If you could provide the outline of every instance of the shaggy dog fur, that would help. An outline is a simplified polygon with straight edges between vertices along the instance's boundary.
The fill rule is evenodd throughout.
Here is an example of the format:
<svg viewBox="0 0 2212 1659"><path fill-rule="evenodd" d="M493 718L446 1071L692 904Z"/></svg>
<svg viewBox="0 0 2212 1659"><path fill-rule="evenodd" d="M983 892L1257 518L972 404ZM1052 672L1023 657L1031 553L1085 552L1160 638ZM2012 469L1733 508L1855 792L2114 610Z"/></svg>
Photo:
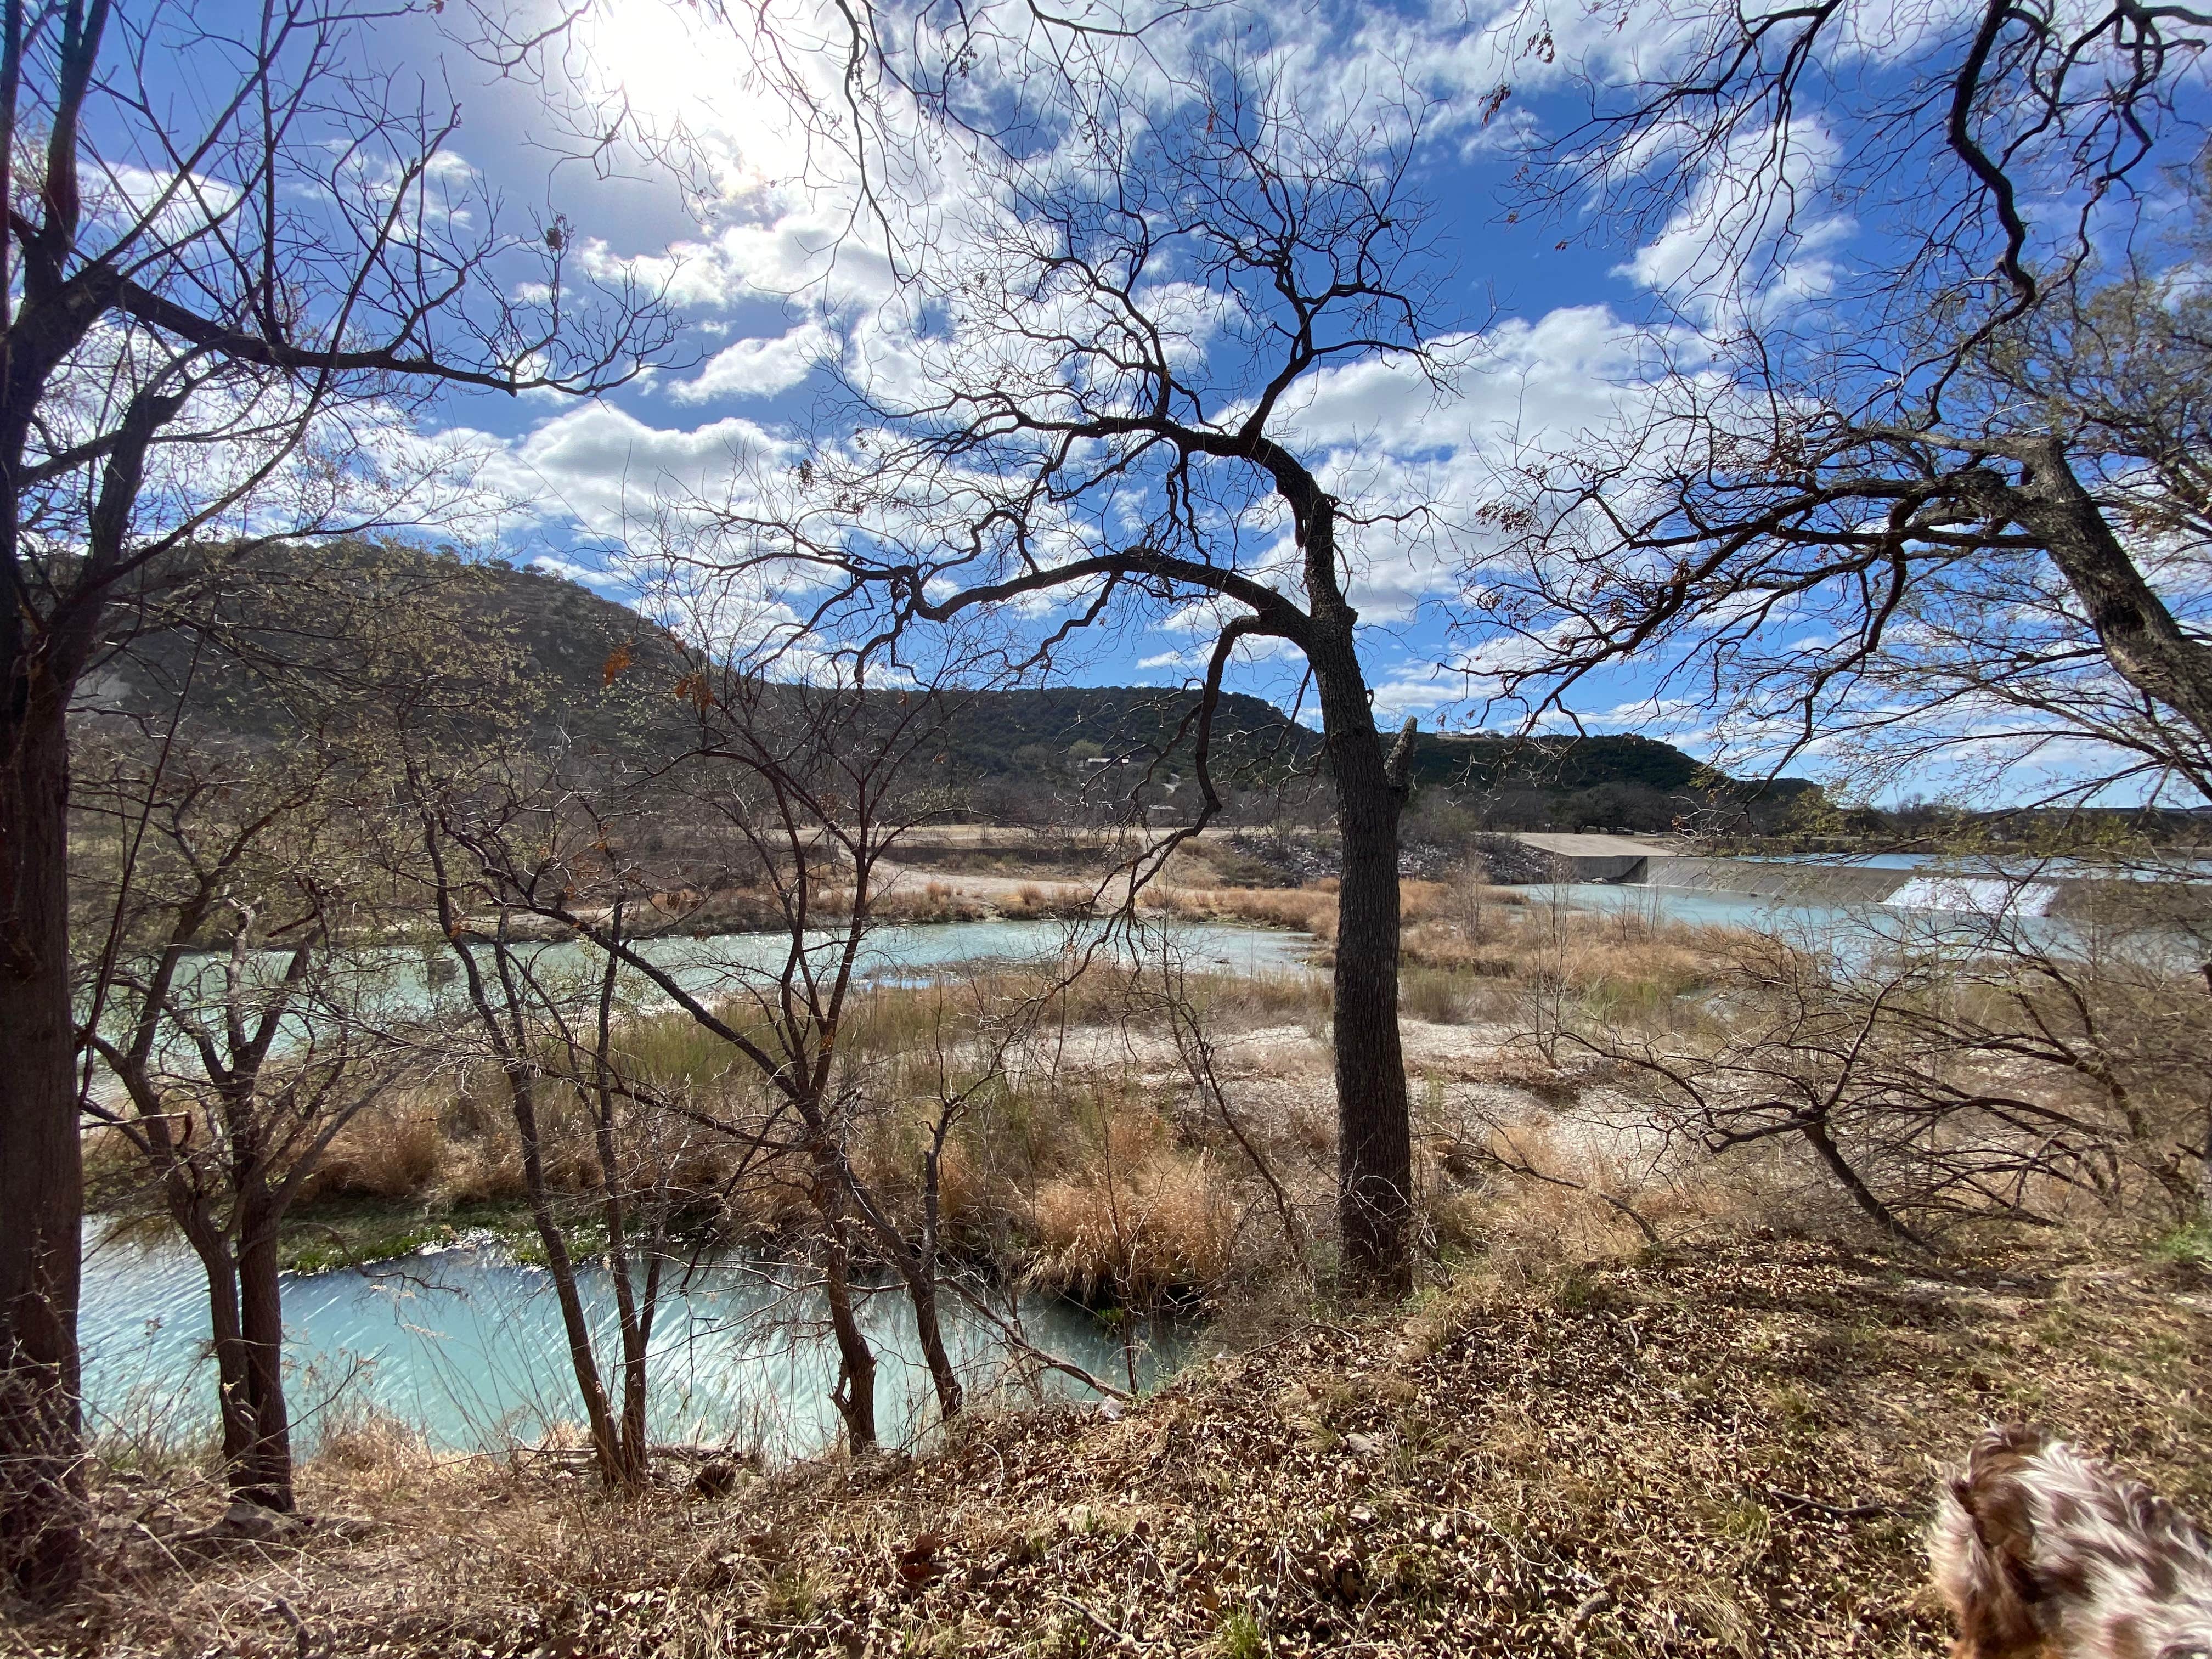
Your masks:
<svg viewBox="0 0 2212 1659"><path fill-rule="evenodd" d="M1963 1470L1948 1471L1929 1545L1937 1583L1956 1614L1960 1632L1953 1659L2022 1659L2047 1653L2063 1659L2212 1659L2212 1542L2185 1515L2137 1482L2029 1428L2009 1426L1990 1430L1974 1447Z"/></svg>

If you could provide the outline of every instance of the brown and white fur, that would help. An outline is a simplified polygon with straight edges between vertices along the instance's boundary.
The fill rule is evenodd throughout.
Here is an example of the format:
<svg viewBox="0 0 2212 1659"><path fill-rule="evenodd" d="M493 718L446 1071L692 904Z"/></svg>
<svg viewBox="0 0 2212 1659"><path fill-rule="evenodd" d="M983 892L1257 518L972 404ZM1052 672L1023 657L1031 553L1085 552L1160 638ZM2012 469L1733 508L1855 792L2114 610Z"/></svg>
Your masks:
<svg viewBox="0 0 2212 1659"><path fill-rule="evenodd" d="M1948 1471L1929 1543L1936 1583L1955 1612L1960 1632L1953 1659L2022 1659L2045 1653L2063 1659L2212 1659L2212 1540L2182 1511L2109 1466L2027 1427L1993 1428L1976 1443L1963 1469Z"/></svg>

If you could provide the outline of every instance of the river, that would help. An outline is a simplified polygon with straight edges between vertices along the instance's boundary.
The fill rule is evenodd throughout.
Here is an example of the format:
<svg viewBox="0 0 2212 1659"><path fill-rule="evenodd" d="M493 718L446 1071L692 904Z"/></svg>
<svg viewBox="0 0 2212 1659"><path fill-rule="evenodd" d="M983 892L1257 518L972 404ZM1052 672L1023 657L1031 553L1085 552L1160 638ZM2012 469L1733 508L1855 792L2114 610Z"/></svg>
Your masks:
<svg viewBox="0 0 2212 1659"><path fill-rule="evenodd" d="M494 1449L530 1443L582 1416L549 1277L486 1242L283 1281L291 1402L303 1448L371 1407L408 1424L439 1449ZM781 1460L815 1454L836 1443L838 1423L828 1396L837 1370L817 1298L797 1269L759 1258L731 1255L686 1274L672 1265L650 1351L652 1432L656 1443L729 1444ZM81 1330L88 1427L107 1446L176 1446L213 1438L217 1420L204 1281L197 1261L180 1243L104 1239L96 1224L88 1229ZM878 1415L887 1443L914 1440L930 1416L930 1389L906 1301L886 1284L866 1297L863 1320L879 1356ZM1022 1298L1022 1324L1030 1342L1126 1388L1131 1356L1115 1327L1074 1304L1037 1295ZM989 1323L947 1298L947 1342L976 1395L1008 1376L1008 1348ZM1166 1325L1140 1329L1133 1354L1142 1383L1173 1369L1189 1347L1189 1334ZM595 1267L581 1277L604 1356L616 1352L610 1277ZM1064 1374L1046 1372L1041 1387L1085 1398L1091 1392Z"/></svg>
<svg viewBox="0 0 2212 1659"><path fill-rule="evenodd" d="M557 1310L544 1274L486 1242L369 1267L284 1279L289 1363L303 1444L312 1446L323 1425L372 1407L406 1421L438 1448L488 1449L530 1442L580 1416ZM834 1352L803 1273L754 1257L726 1256L674 1284L652 1344L653 1438L757 1448L774 1459L808 1455L836 1443ZM88 1410L94 1432L111 1442L188 1440L213 1434L215 1406L204 1290L197 1263L179 1244L110 1242L90 1231L82 1322ZM1531 900L1681 921L1747 927L1861 951L1903 939L1969 941L1990 926L1985 919L1910 915L1881 904L1797 903L1740 894L1580 883L1530 890ZM868 973L882 982L967 964L1060 955L1072 937L1065 923L991 921L885 928L869 939ZM865 1321L882 1357L878 1412L887 1440L913 1437L928 1418L929 1389L904 1299L884 1288L867 1298ZM1114 1327L1065 1301L1030 1297L1020 1310L1031 1341L1124 1386L1132 1354ZM1188 966L1243 973L1295 971L1313 942L1306 935L1237 926L1185 926L1174 932ZM710 994L744 972L772 971L786 947L781 935L744 934L654 941L650 951L688 988ZM1006 1373L1008 1349L988 1322L948 1302L948 1340L978 1394ZM392 950L381 967L398 1001L426 1006L452 994L420 953ZM1152 1331L1134 1349L1139 1378L1149 1381L1181 1362L1188 1336ZM587 971L588 959L573 945L529 946L547 978ZM595 1271L584 1285L603 1328L611 1325L611 1285ZM2057 934L2067 925L2038 916L2012 925ZM1080 1383L1049 1372L1042 1386L1084 1395Z"/></svg>
<svg viewBox="0 0 2212 1659"><path fill-rule="evenodd" d="M398 1418L441 1449L490 1449L531 1442L581 1415L556 1304L545 1274L484 1241L358 1268L283 1277L288 1370L302 1447L368 1407ZM653 1437L661 1443L728 1443L779 1459L810 1455L835 1443L838 1424L829 1397L836 1364L817 1297L799 1269L733 1254L672 1279L651 1349ZM216 1415L204 1286L196 1259L177 1241L134 1242L88 1222L81 1329L88 1426L109 1446L187 1443L214 1436ZM866 971L879 982L970 964L1060 956L1073 937L1064 923L995 921L885 927L868 939ZM1125 1346L1122 1329L1075 1304L1042 1296L1023 1297L1019 1313L1029 1341L1126 1388L1131 1363L1146 1383L1181 1361L1188 1334L1158 1326ZM905 1300L885 1285L866 1297L863 1319L880 1356L878 1418L887 1442L914 1437L929 1415L929 1386ZM1297 970L1313 942L1307 935L1246 927L1183 924L1172 933L1187 967L1248 974ZM648 950L687 988L710 994L741 973L774 968L786 947L783 935L757 933L659 939ZM1009 1347L988 1322L948 1298L944 1315L949 1344L976 1395L1008 1376ZM422 952L392 949L376 968L398 1003L425 1006L448 994ZM587 958L573 945L528 945L543 977L586 970ZM595 1268L582 1285L612 1354L612 1285ZM1037 1386L1086 1397L1091 1392L1063 1373L1046 1372Z"/></svg>

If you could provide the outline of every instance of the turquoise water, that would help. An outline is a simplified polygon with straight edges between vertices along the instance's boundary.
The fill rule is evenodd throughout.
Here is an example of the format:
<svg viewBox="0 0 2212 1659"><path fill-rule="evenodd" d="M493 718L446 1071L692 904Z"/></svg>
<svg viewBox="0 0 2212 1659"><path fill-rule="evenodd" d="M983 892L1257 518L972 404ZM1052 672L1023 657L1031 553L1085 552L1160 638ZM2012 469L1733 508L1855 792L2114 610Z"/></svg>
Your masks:
<svg viewBox="0 0 2212 1659"><path fill-rule="evenodd" d="M529 1442L581 1416L560 1316L545 1274L488 1247L463 1247L362 1268L285 1278L283 1287L295 1412L308 1446L324 1425L370 1406L410 1423L441 1449L484 1449ZM733 1255L672 1279L651 1347L653 1434L656 1441L757 1446L776 1458L807 1455L835 1443L838 1423L828 1397L837 1368L818 1296L799 1268ZM81 1327L87 1407L94 1431L117 1439L174 1441L213 1434L216 1416L204 1284L197 1261L181 1244L106 1242L89 1227ZM1057 958L1097 938L1096 926L1048 922L981 921L881 929L866 940L863 969L876 981L921 977L963 965ZM879 1355L878 1420L886 1441L913 1437L928 1419L931 1393L905 1299L886 1285L868 1291L862 1316ZM660 939L642 948L691 993L712 996L783 964L787 936L758 933ZM1132 1355L1116 1330L1072 1304L1032 1296L1018 1305L1030 1341L1124 1387ZM1294 970L1313 942L1307 935L1240 927L1186 924L1170 933L1188 968L1243 973ZM427 1012L459 995L437 951L397 948L357 953L357 966L398 1009ZM943 1314L949 1346L978 1394L1008 1376L1010 1350L994 1327L948 1297ZM596 957L574 944L523 946L541 982L582 981L596 969ZM586 1270L582 1285L602 1334L603 1373L615 1353L611 1284L602 1269ZM1170 1332L1153 1332L1134 1353L1140 1380L1175 1364L1185 1345ZM631 1007L651 1007L660 994L641 981L625 987ZM1037 1386L1086 1395L1077 1380L1047 1371Z"/></svg>
<svg viewBox="0 0 2212 1659"><path fill-rule="evenodd" d="M528 1443L582 1417L557 1304L544 1270L516 1264L495 1248L463 1246L362 1268L283 1278L290 1400L302 1448L368 1406L411 1424L440 1449L491 1449ZM672 1262L650 1351L652 1437L657 1442L757 1447L777 1460L812 1455L836 1443L838 1423L828 1397L837 1369L819 1297L798 1268L757 1258L731 1255L685 1273ZM204 1279L197 1261L181 1243L105 1243L89 1231L80 1325L88 1423L108 1441L173 1443L212 1437L217 1420ZM878 1421L886 1443L913 1442L933 1416L932 1395L905 1299L887 1284L867 1293L863 1321L878 1354ZM1029 1341L1125 1388L1130 1356L1115 1329L1077 1304L1031 1296L1019 1303ZM948 1296L944 1313L948 1343L974 1394L1011 1378L1007 1346L994 1328ZM1134 1351L1139 1380L1148 1384L1187 1353L1188 1338L1166 1327L1147 1332ZM595 1267L580 1282L599 1335L603 1375L617 1353L611 1279ZM1048 1371L1037 1385L1054 1394L1095 1398L1077 1379Z"/></svg>
<svg viewBox="0 0 2212 1659"><path fill-rule="evenodd" d="M860 971L872 980L913 978L960 966L1052 960L1083 948L1098 938L1103 924L996 920L882 927L866 934L860 956ZM779 974L790 955L789 935L779 932L664 938L641 943L640 953L665 969L690 993L708 993L743 980ZM1218 924L1182 924L1172 934L1189 968L1253 973L1291 967L1312 944L1304 933ZM602 958L588 945L563 942L521 947L539 971L556 977L596 974ZM843 947L842 935L823 933L809 947L817 963ZM412 987L422 986L420 968L406 977Z"/></svg>
<svg viewBox="0 0 2212 1659"><path fill-rule="evenodd" d="M1810 902L1735 892L1625 884L1580 883L1562 884L1559 890L1566 902L1577 908L1641 915L1686 924L1741 927L1795 938L1875 933L1886 937L1899 937L1921 919L1880 903ZM1552 889L1535 888L1538 903Z"/></svg>
<svg viewBox="0 0 2212 1659"><path fill-rule="evenodd" d="M860 975L876 982L932 975L952 968L1057 960L1100 940L1104 923L992 920L879 927L866 933L858 958ZM788 933L757 932L635 940L637 953L665 970L689 994L710 995L780 974L791 956ZM419 1014L460 1006L459 970L448 946L431 944L360 948L345 954L356 993L374 994L391 1014ZM1147 926L1151 939L1170 939L1189 969L1255 973L1295 968L1313 943L1304 933L1217 922ZM515 955L541 982L565 989L594 987L604 960L593 946L573 941L517 943ZM218 994L222 958L210 954L183 979L183 994L191 996L196 982L210 1000ZM809 937L808 953L819 971L843 948L842 934L824 932ZM665 998L641 975L625 970L624 990L644 1006ZM255 962L254 971L281 975L286 958L271 951Z"/></svg>
<svg viewBox="0 0 2212 1659"><path fill-rule="evenodd" d="M2133 860L2093 860L2076 857L2029 858L2021 855L1990 855L1928 853L1887 853L1860 854L1823 854L1743 855L1742 862L1887 870L1936 870L1965 874L2007 874L2030 878L2093 878L2126 879L2203 881L2212 878L2212 859L2147 856Z"/></svg>
<svg viewBox="0 0 2212 1659"><path fill-rule="evenodd" d="M2091 947L2092 936L2071 920L2042 915L1900 908L1882 902L1807 902L1735 892L1627 884L1582 883L1528 889L1534 903L1555 890L1572 908L1683 923L1746 928L1779 936L1805 947L1837 950L1856 960L1887 948L1975 951L2021 949L2073 953ZM2187 928L2178 926L2155 933L2141 929L2129 936L2130 951L2172 956L2174 970L2193 973L2203 957L2203 941Z"/></svg>

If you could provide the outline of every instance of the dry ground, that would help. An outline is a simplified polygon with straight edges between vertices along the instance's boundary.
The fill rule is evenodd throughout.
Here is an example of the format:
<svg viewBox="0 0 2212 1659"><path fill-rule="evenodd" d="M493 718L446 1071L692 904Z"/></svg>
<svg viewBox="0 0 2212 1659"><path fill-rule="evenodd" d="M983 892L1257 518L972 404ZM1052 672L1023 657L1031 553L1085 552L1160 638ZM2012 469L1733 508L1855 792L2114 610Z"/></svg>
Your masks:
<svg viewBox="0 0 2212 1659"><path fill-rule="evenodd" d="M341 1441L309 1480L310 1503L375 1520L367 1537L179 1566L143 1541L119 1552L117 1578L69 1622L15 1632L0 1650L206 1655L1091 1654L1937 1655L1945 1639L1918 1554L1934 1467L1990 1419L2025 1415L2118 1458L2201 1514L2212 1510L2206 1373L2212 1358L2212 1288L2197 1269L2017 1255L1943 1272L1815 1240L1755 1237L1589 1263L1504 1244L1413 1311L1301 1324L1270 1346L1213 1362L1113 1420L1091 1411L979 1413L945 1449L920 1461L830 1462L744 1483L722 1500L672 1489L617 1505L582 1486L477 1462L436 1465L370 1436Z"/></svg>

